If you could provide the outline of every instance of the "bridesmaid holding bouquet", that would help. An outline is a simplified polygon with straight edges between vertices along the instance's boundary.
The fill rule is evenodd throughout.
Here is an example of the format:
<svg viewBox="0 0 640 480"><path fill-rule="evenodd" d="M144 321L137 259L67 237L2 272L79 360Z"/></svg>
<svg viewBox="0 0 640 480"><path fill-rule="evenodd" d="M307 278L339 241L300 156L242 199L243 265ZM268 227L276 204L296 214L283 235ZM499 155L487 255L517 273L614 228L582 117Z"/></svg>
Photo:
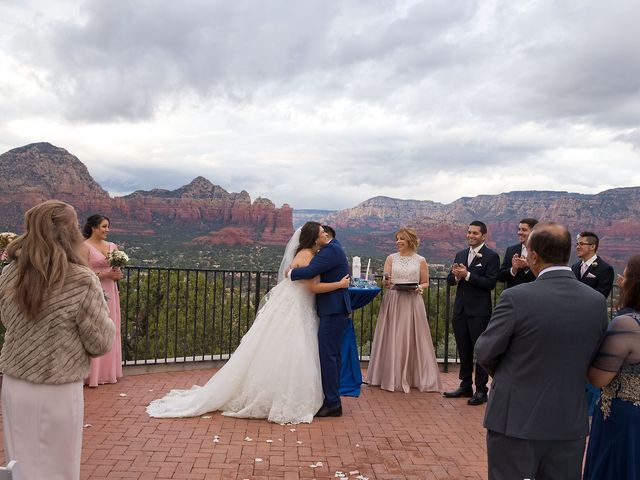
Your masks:
<svg viewBox="0 0 640 480"><path fill-rule="evenodd" d="M84 383L92 387L96 387L100 384L114 383L123 376L122 369L120 300L117 282L124 277L121 269L126 263L127 258L125 253L117 250L117 246L113 243L107 241L110 225L110 219L102 215L96 214L88 218L83 228L83 234L87 248L88 260L89 265L99 278L109 307L109 315L116 328L116 339L111 350L101 357L91 358L91 373Z"/></svg>

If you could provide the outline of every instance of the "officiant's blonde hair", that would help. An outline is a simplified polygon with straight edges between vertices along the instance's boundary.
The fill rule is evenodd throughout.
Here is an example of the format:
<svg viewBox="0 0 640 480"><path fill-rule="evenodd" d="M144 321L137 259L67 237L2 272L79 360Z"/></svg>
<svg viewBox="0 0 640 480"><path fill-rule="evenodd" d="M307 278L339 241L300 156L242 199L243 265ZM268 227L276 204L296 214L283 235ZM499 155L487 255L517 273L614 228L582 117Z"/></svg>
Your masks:
<svg viewBox="0 0 640 480"><path fill-rule="evenodd" d="M417 251L420 241L414 229L407 227L403 227L398 230L395 234L396 241L399 237L408 242L408 247L414 251Z"/></svg>

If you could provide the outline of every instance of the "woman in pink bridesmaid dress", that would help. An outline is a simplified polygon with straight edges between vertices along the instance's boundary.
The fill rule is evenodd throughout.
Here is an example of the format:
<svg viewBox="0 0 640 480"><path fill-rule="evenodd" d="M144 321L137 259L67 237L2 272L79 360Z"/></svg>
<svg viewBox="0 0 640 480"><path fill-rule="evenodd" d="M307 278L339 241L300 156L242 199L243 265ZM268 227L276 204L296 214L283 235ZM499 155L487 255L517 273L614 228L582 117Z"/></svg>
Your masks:
<svg viewBox="0 0 640 480"><path fill-rule="evenodd" d="M116 245L106 240L109 231L110 221L106 216L96 214L89 217L83 228L83 234L86 239L84 243L87 247L89 264L100 280L103 289L106 296L109 309L109 314L116 327L116 339L111 350L101 357L91 358L91 373L84 383L92 387L96 387L100 384L116 383L118 378L123 376L122 369L120 300L117 282L124 277L120 268L112 268L107 258L108 253L117 249Z"/></svg>

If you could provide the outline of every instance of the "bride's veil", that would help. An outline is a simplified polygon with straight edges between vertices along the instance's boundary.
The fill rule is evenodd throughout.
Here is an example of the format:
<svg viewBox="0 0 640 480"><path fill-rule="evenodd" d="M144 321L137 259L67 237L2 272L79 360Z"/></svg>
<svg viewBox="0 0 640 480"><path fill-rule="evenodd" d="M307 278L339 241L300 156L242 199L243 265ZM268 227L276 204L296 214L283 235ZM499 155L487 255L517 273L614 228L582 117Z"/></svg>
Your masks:
<svg viewBox="0 0 640 480"><path fill-rule="evenodd" d="M295 256L296 250L299 244L301 230L300 226L294 233L288 242L278 271L277 284L281 283L284 279L285 275L291 264ZM265 306L271 296L272 291L269 291L260 301L256 315L256 319L259 316L261 311Z"/></svg>
<svg viewBox="0 0 640 480"><path fill-rule="evenodd" d="M285 275L295 256L296 250L298 248L300 240L301 228L300 226L294 233L290 239L287 245L279 268L277 280L279 284L285 277Z"/></svg>

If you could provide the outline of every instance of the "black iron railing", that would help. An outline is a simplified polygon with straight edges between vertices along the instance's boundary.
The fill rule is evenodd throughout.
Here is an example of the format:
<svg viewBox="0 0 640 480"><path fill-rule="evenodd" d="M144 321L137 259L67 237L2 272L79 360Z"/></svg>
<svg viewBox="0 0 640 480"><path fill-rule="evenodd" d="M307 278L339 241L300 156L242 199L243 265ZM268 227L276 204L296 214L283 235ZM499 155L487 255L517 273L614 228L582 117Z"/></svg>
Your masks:
<svg viewBox="0 0 640 480"><path fill-rule="evenodd" d="M273 272L161 268L153 267L127 267L125 277L120 281L121 331L123 361L124 365L157 364L228 359L252 324L262 299L277 282L277 274ZM457 361L456 344L451 325L455 288L448 286L445 277L431 277L429 287L423 294L436 356L442 361L446 372L450 361ZM360 359L368 360L381 301L384 295L384 291L369 304L353 313L354 326ZM619 290L615 287L608 300L611 317ZM493 297L495 303L503 289L503 284L498 284ZM4 330L0 324L0 344L3 339Z"/></svg>
<svg viewBox="0 0 640 480"><path fill-rule="evenodd" d="M262 298L276 283L277 273L259 271L203 270L145 267L128 267L120 284L123 355L123 362L128 365L225 360L237 347L242 337L252 324ZM451 326L451 321L455 288L448 286L445 277L430 278L430 287L423 294L436 354L447 370L449 362L457 359L456 345ZM379 309L384 292L367 305L354 313L353 318L360 358L366 360L369 355ZM494 301L498 298L503 286L499 284L494 293ZM617 290L609 299L611 311Z"/></svg>
<svg viewBox="0 0 640 480"><path fill-rule="evenodd" d="M261 299L276 282L276 273L270 272L201 270L139 267L128 267L125 272L125 277L120 283L122 351L125 364L165 363L169 361L197 361L228 358L252 323Z"/></svg>

